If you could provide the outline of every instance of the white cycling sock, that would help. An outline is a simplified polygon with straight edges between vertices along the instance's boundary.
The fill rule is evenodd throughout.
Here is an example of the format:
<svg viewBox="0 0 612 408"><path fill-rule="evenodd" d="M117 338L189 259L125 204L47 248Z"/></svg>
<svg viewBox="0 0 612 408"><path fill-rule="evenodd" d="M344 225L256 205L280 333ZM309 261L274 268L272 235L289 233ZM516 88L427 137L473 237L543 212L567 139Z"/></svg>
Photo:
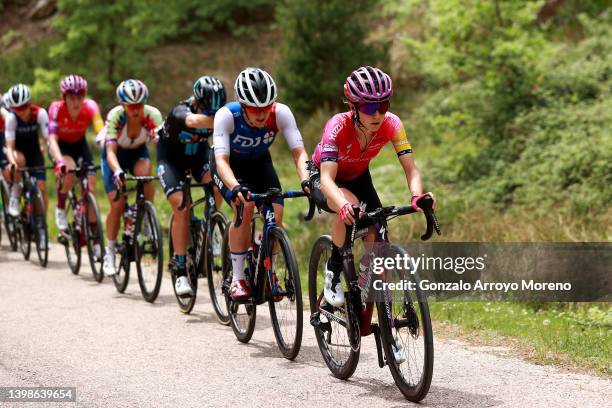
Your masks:
<svg viewBox="0 0 612 408"><path fill-rule="evenodd" d="M247 251L243 252L238 252L240 253L231 252L232 268L233 271L232 282L239 280L245 280L244 267L244 261L246 257Z"/></svg>
<svg viewBox="0 0 612 408"><path fill-rule="evenodd" d="M115 240L108 240L107 249L108 252L115 252L115 248L116 242Z"/></svg>

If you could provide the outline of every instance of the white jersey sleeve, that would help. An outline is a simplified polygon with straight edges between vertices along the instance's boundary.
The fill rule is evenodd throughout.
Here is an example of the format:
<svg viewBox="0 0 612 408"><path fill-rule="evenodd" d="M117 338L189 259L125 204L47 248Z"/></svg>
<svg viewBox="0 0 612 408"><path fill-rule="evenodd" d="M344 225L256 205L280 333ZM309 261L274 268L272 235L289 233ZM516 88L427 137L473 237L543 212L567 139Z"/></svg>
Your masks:
<svg viewBox="0 0 612 408"><path fill-rule="evenodd" d="M16 137L17 120L16 119L15 115L12 113L8 113L8 114L5 118L5 140L8 141L14 141Z"/></svg>
<svg viewBox="0 0 612 408"><path fill-rule="evenodd" d="M213 143L215 156L230 156L230 136L234 129L234 119L230 109L223 107L217 111L214 118Z"/></svg>
<svg viewBox="0 0 612 408"><path fill-rule="evenodd" d="M48 128L49 120L47 112L45 109L42 108L38 110L37 122L39 126L39 131L42 137L46 139L48 138Z"/></svg>
<svg viewBox="0 0 612 408"><path fill-rule="evenodd" d="M304 143L293 114L289 107L286 104L276 103L276 124L286 140L289 147L292 150L299 147L304 147Z"/></svg>

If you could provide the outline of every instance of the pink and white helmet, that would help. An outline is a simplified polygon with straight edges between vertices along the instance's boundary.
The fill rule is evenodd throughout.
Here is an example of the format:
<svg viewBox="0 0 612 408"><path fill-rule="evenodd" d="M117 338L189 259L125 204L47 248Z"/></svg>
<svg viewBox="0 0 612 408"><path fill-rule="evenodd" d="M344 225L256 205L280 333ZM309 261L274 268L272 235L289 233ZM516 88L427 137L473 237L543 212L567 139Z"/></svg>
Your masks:
<svg viewBox="0 0 612 408"><path fill-rule="evenodd" d="M76 75L67 75L60 83L60 88L62 95L70 94L73 95L85 95L87 92L88 85L86 80L80 76Z"/></svg>
<svg viewBox="0 0 612 408"><path fill-rule="evenodd" d="M377 68L369 66L359 68L351 73L347 78L344 87L344 93L347 100L353 103L358 103L381 102L389 100L393 92L392 81L389 75Z"/></svg>

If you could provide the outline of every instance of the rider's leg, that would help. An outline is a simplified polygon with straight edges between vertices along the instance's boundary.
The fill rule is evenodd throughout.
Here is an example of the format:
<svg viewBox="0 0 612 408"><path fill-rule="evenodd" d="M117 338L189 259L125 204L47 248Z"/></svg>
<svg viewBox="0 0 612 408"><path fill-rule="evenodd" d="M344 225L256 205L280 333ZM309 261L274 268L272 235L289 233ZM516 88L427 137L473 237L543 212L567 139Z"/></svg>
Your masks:
<svg viewBox="0 0 612 408"><path fill-rule="evenodd" d="M15 170L13 177L13 183L10 194L9 203L9 213L14 216L17 216L19 213L19 206L21 191L21 173ZM25 166L26 162L25 156L19 151L15 151L15 155L14 157L17 167L21 167Z"/></svg>
<svg viewBox="0 0 612 408"><path fill-rule="evenodd" d="M251 237L250 238L251 228L251 223L253 216L255 207L253 202L248 202L244 205L242 221L241 225L237 229L233 224L230 226L229 237L229 243L233 269L233 282L245 279L244 270L244 262ZM234 218L237 210L235 204L233 204Z"/></svg>
<svg viewBox="0 0 612 408"><path fill-rule="evenodd" d="M180 272L184 274L186 271L184 263L187 252L187 248L189 240L189 203L187 203L183 209L179 209L183 199L183 191L178 191L171 194L168 199L172 208L174 219L172 225L172 241L174 253L178 260L181 268Z"/></svg>
<svg viewBox="0 0 612 408"><path fill-rule="evenodd" d="M37 179L37 185L41 193L43 199L44 205L45 214L48 207L48 196L46 190L46 182L45 180Z"/></svg>
<svg viewBox="0 0 612 408"><path fill-rule="evenodd" d="M57 208L61 209L65 209L65 204L68 193L72 187L74 183L75 177L74 173L65 173L63 183L61 190L58 191L58 199ZM76 166L75 162L71 156L65 155L64 154L63 159L67 169L74 169Z"/></svg>

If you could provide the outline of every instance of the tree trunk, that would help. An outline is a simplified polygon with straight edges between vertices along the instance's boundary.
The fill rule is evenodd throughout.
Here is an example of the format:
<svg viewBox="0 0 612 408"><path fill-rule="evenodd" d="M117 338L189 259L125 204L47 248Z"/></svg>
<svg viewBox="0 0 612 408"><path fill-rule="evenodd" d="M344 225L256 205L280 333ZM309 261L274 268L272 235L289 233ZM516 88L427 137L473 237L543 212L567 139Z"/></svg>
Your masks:
<svg viewBox="0 0 612 408"><path fill-rule="evenodd" d="M540 25L545 23L549 20L557 15L560 9L564 2L564 0L546 0L544 6L539 10L536 21Z"/></svg>

